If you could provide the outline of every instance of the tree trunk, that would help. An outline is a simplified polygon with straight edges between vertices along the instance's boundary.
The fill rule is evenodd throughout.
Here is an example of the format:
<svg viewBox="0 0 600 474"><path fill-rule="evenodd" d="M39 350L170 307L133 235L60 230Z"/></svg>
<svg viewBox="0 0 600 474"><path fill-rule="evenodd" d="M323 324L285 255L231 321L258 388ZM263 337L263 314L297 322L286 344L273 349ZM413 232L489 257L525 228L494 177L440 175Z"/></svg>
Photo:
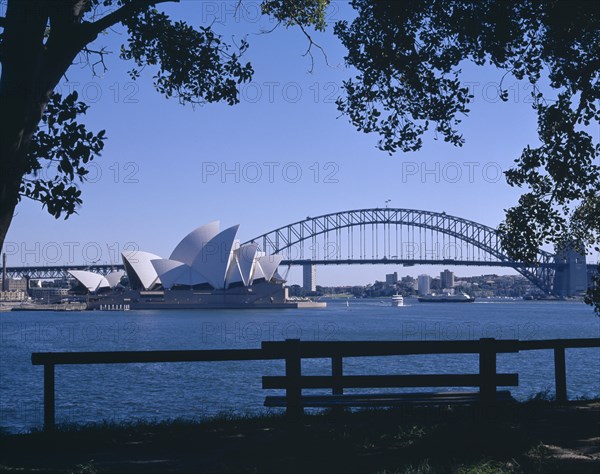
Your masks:
<svg viewBox="0 0 600 474"><path fill-rule="evenodd" d="M3 248L4 243L9 227L11 223L16 205L18 201L18 186L15 192L14 187L9 182L5 182L4 175L0 181L0 248Z"/></svg>
<svg viewBox="0 0 600 474"><path fill-rule="evenodd" d="M27 159L31 142L53 90L80 50L96 36L94 32L90 32L79 24L87 0L78 1L50 2L46 0L8 0L1 48L2 73L0 79L0 248L2 248L17 204L20 198L20 188L24 177L30 170ZM46 28L51 17L54 22L52 36L45 41Z"/></svg>
<svg viewBox="0 0 600 474"><path fill-rule="evenodd" d="M19 199L20 184L27 169L26 158L31 138L41 116L37 117L32 112L41 105L37 99L41 97L38 80L44 46L43 41L48 15L40 3L32 0L9 1L7 5L6 16L2 45L2 75L0 81L0 246L3 245L14 211Z"/></svg>

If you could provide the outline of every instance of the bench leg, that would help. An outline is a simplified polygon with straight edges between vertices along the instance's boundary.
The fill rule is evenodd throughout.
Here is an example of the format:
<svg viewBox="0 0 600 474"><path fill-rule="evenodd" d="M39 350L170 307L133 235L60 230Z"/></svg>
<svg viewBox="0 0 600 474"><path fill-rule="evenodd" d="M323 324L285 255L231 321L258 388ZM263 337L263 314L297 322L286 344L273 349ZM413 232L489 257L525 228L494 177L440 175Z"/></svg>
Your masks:
<svg viewBox="0 0 600 474"><path fill-rule="evenodd" d="M286 413L289 418L300 418L303 414L303 408L301 402L301 389L300 385L301 369L301 361L299 347L299 340L294 339L290 340L286 340L287 350L286 363L286 377L289 384L286 389Z"/></svg>
<svg viewBox="0 0 600 474"><path fill-rule="evenodd" d="M53 431L55 428L55 368L54 364L45 364L44 367L44 431Z"/></svg>
<svg viewBox="0 0 600 474"><path fill-rule="evenodd" d="M496 397L496 353L493 344L495 340L492 338L485 338L480 340L484 345L481 350L479 359L480 367L480 398L483 416L487 418L493 416L495 407Z"/></svg>
<svg viewBox="0 0 600 474"><path fill-rule="evenodd" d="M343 395L343 386L342 382L343 372L343 358L340 356L333 356L331 360L332 377L334 378L334 384L332 390L332 395ZM346 411L344 406L334 406L331 410L334 415L341 415Z"/></svg>
<svg viewBox="0 0 600 474"><path fill-rule="evenodd" d="M565 355L565 351L564 347L555 347L554 350L555 374L556 396L556 401L563 404L567 402L566 368Z"/></svg>

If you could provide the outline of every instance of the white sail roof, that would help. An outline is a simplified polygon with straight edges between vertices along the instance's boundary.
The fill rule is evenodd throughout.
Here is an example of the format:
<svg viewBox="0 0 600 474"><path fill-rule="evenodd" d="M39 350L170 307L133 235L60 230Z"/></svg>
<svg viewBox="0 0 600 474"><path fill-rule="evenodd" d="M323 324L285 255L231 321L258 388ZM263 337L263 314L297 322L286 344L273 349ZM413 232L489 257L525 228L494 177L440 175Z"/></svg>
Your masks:
<svg viewBox="0 0 600 474"><path fill-rule="evenodd" d="M75 278L84 286L91 292L95 292L101 288L109 288L110 284L104 276L100 274L88 271L80 270L69 270L68 272Z"/></svg>
<svg viewBox="0 0 600 474"><path fill-rule="evenodd" d="M226 280L226 287L227 287L235 283L239 283L242 282L245 286L245 283L242 277L237 259L235 256L230 263L227 271Z"/></svg>
<svg viewBox="0 0 600 474"><path fill-rule="evenodd" d="M201 252L204 246L219 233L220 223L219 221L213 221L196 229L187 235L176 247L171 254L170 259L184 263L190 266L193 266L193 262Z"/></svg>
<svg viewBox="0 0 600 474"><path fill-rule="evenodd" d="M219 233L204 245L192 264L192 268L206 277L208 281L214 288L221 289L225 287L226 277L228 267L231 260L232 249L239 225L235 225Z"/></svg>
<svg viewBox="0 0 600 474"><path fill-rule="evenodd" d="M236 251L236 257L239 267L243 281L245 285L249 285L252 271L252 267L258 250L258 244L254 243L250 243L242 246Z"/></svg>
<svg viewBox="0 0 600 474"><path fill-rule="evenodd" d="M257 280L261 278L265 278L264 272L263 271L257 258L253 261L252 272L250 279L249 285L253 284L255 280Z"/></svg>
<svg viewBox="0 0 600 474"><path fill-rule="evenodd" d="M194 230L181 240L171 254L170 259L163 259L159 256L148 252L137 251L121 254L133 289L151 289L159 282L166 290L178 285L192 286L208 283L216 289L223 289L235 283L241 283L246 286L252 285L254 281L264 278L268 281L275 277L280 280L277 269L282 260L282 256L270 255L258 251L258 244L253 242L242 246L235 238L239 226L235 225L219 233L220 221L213 221ZM117 285L122 275L116 272L106 281L112 287ZM97 280L89 280L90 287Z"/></svg>
<svg viewBox="0 0 600 474"><path fill-rule="evenodd" d="M115 270L117 271L113 271L106 275L106 279L110 286L112 288L116 287L119 283L121 279L125 274L125 271L121 270Z"/></svg>
<svg viewBox="0 0 600 474"><path fill-rule="evenodd" d="M284 257L280 255L265 255L257 257L257 258L266 280L270 281L280 264Z"/></svg>
<svg viewBox="0 0 600 474"><path fill-rule="evenodd" d="M167 259L159 259L150 261L152 264L159 277L164 288L170 289L174 285L178 278L182 276L186 271L186 266L184 263Z"/></svg>
<svg viewBox="0 0 600 474"><path fill-rule="evenodd" d="M272 278L278 283L285 283L286 281L281 275L278 271L275 271L275 272Z"/></svg>
<svg viewBox="0 0 600 474"><path fill-rule="evenodd" d="M207 278L197 272L191 267L184 263L172 260L164 259L153 260L152 263L157 273L164 288L169 289L176 285L181 285L192 286L204 283L207 283Z"/></svg>
<svg viewBox="0 0 600 474"><path fill-rule="evenodd" d="M126 267L134 271L135 275L128 275L131 281L134 276L140 281L143 288L147 290L151 289L153 285L160 282L157 272L151 262L154 260L161 259L160 256L147 252L139 251L134 251L126 253L121 253Z"/></svg>

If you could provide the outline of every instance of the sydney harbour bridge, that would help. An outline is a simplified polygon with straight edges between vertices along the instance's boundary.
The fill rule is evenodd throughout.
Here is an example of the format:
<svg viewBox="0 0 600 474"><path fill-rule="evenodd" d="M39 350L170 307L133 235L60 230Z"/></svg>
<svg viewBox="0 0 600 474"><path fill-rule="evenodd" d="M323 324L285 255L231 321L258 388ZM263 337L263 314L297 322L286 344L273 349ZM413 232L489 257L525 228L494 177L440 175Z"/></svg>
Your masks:
<svg viewBox="0 0 600 474"><path fill-rule="evenodd" d="M409 266L426 264L453 266L457 265L511 267L528 279L545 293L568 296L586 290L589 269L585 262L585 256L573 251L566 251L560 256L543 250L539 251L535 262L524 263L511 260L505 253L497 230L482 224L442 212L392 208L372 208L332 213L315 217L308 216L303 220L278 228L248 241L257 243L262 251L283 256L282 265L303 265L305 273L320 265L389 264ZM118 265L84 265L78 266L43 266L9 267L6 274L10 277L43 278L61 278L70 269L87 269L105 274L114 269L123 267Z"/></svg>

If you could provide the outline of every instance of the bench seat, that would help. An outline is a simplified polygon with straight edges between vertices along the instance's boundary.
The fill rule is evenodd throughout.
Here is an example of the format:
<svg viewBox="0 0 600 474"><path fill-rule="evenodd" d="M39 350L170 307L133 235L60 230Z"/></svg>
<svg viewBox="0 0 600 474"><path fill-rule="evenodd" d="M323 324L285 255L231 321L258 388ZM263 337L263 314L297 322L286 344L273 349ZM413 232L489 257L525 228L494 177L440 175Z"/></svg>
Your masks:
<svg viewBox="0 0 600 474"><path fill-rule="evenodd" d="M373 407L419 405L429 405L433 406L448 405L462 405L475 404L480 401L480 392L419 392L414 393L359 394L327 395L302 395L299 404L303 407L323 408L340 406L357 407ZM263 406L270 407L287 407L286 396L266 396ZM497 391L495 401L500 402L511 402L515 401L509 391Z"/></svg>

